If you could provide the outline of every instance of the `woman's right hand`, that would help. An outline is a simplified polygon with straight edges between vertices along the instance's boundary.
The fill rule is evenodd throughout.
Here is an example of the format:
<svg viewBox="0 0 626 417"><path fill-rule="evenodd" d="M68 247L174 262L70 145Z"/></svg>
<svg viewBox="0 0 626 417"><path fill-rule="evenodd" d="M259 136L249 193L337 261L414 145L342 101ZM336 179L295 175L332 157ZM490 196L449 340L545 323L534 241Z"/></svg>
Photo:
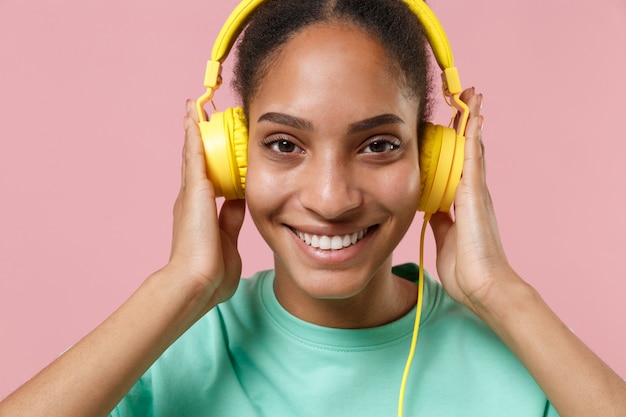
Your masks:
<svg viewBox="0 0 626 417"><path fill-rule="evenodd" d="M185 135L185 142L183 150L181 188L174 206L173 240L170 259L166 269L170 270L177 279L184 280L190 285L190 289L197 291L205 304L201 312L206 312L217 304L230 298L238 285L241 273L241 258L237 249L237 241L243 222L245 211L245 200L228 200L224 202L218 216L214 189L207 176L204 152L198 124L199 120L194 100L188 100L186 104L187 113L184 119Z"/></svg>

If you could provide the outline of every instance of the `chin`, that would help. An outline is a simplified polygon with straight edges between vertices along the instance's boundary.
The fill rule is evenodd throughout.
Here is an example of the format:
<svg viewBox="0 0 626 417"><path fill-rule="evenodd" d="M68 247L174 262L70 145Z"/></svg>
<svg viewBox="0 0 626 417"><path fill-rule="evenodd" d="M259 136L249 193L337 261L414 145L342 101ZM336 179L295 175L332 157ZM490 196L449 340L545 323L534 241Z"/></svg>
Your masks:
<svg viewBox="0 0 626 417"><path fill-rule="evenodd" d="M368 268L351 268L339 269L309 270L299 267L297 275L290 274L287 269L278 268L277 273L277 280L282 279L281 284L286 284L285 287L290 287L290 292L297 292L312 299L327 300L347 300L359 295L365 293L368 288L376 286L378 271L383 270L379 266L376 270ZM378 276L378 280L382 278Z"/></svg>

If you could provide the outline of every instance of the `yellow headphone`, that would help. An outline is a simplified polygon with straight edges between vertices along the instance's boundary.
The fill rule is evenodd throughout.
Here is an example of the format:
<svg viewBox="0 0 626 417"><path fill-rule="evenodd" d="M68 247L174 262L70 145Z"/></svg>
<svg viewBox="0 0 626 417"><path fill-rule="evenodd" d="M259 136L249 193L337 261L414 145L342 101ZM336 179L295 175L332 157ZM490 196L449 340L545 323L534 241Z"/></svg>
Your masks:
<svg viewBox="0 0 626 417"><path fill-rule="evenodd" d="M460 113L456 131L452 128L426 123L420 142L421 195L417 210L430 214L440 211L448 211L453 201L456 189L461 177L464 155L464 134L469 114L468 107L458 98L462 90L457 70L453 64L453 57L447 37L437 18L429 7L421 0L404 0L424 27L426 35L437 62L442 71L442 90L447 103ZM204 83L207 90L197 101L197 108L200 121L199 125L204 146L208 177L212 181L217 196L223 196L228 199L244 199L245 182L247 166L247 147L248 139L247 124L242 108L231 108L212 114L208 122L204 116L203 105L212 98L215 91L221 84L221 65L225 60L237 37L244 27L248 17L263 0L244 0L235 8L222 28L213 47L211 59L207 64Z"/></svg>

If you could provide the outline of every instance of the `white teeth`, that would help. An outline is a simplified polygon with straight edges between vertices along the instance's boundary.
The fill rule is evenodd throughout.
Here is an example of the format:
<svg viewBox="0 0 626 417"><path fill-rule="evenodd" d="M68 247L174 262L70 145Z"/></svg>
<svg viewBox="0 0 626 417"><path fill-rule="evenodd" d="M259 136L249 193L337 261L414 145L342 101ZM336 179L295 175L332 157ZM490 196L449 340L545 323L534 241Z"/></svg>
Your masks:
<svg viewBox="0 0 626 417"><path fill-rule="evenodd" d="M331 240L331 249L337 250L343 248L343 238L339 236L333 236L333 237Z"/></svg>
<svg viewBox="0 0 626 417"><path fill-rule="evenodd" d="M358 232L342 235L328 236L324 235L320 236L296 231L297 236L307 245L324 250L339 250L350 246L362 239L367 232L367 228Z"/></svg>

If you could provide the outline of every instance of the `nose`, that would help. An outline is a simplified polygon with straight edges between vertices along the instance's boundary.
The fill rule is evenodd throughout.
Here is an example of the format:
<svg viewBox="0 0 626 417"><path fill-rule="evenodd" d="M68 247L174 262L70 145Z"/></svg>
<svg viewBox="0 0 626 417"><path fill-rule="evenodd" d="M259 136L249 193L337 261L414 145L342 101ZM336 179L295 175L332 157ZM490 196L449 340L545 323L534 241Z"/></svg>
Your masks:
<svg viewBox="0 0 626 417"><path fill-rule="evenodd" d="M363 191L361 185L362 178L358 178L358 174L350 163L334 156L329 155L319 158L312 158L307 163L306 169L302 173L301 185L299 195L300 204L307 209L314 212L324 219L329 220L338 219L360 206L363 202Z"/></svg>

